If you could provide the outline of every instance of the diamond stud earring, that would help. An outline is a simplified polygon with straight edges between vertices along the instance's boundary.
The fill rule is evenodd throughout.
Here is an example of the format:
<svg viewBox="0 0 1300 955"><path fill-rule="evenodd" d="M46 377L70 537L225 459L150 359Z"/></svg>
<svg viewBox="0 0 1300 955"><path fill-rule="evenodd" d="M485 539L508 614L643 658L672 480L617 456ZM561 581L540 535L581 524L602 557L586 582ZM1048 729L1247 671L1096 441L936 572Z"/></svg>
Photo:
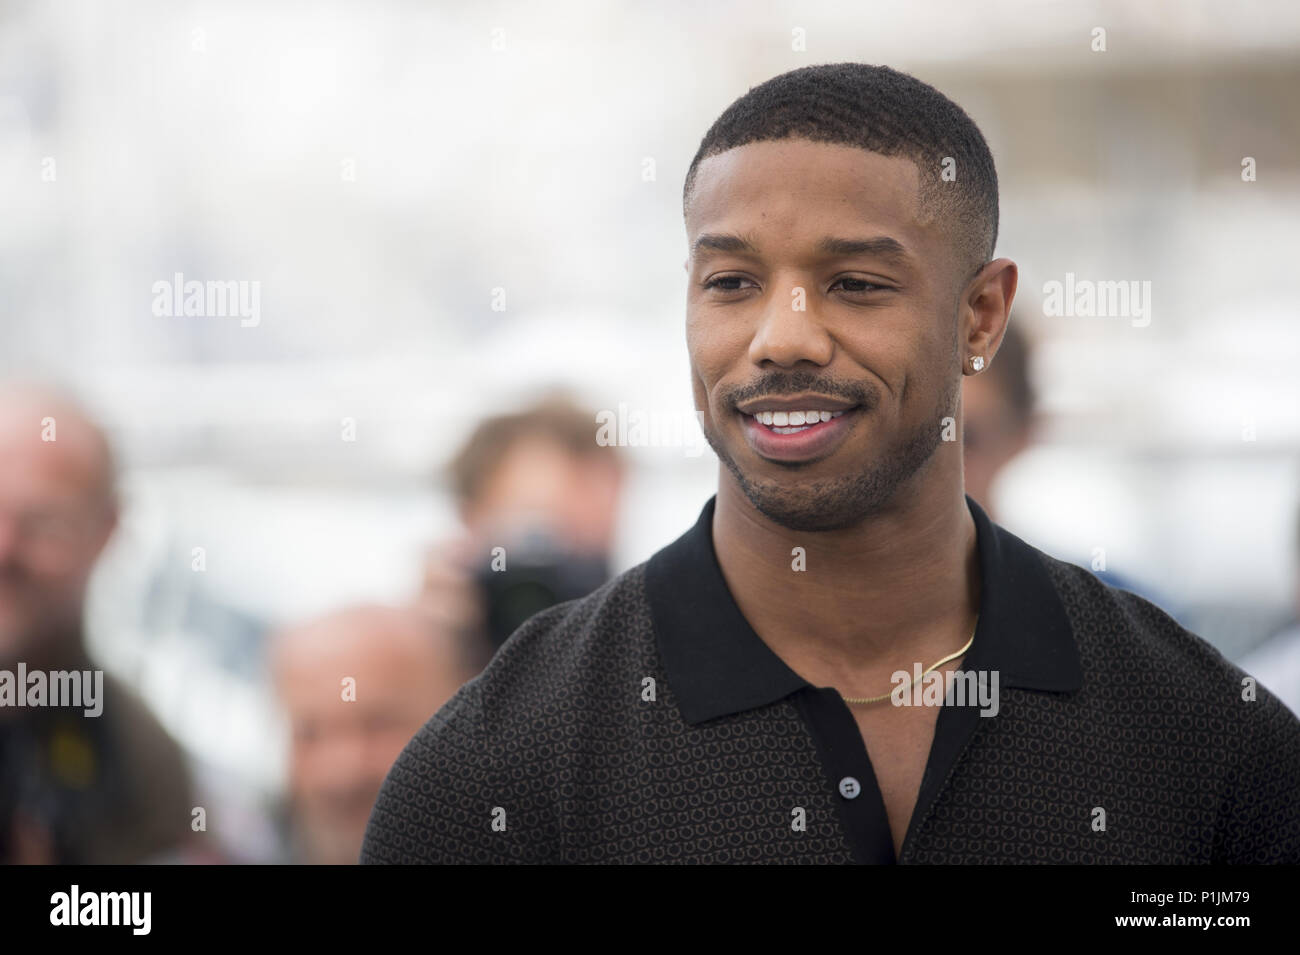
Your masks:
<svg viewBox="0 0 1300 955"><path fill-rule="evenodd" d="M985 359L981 356L973 356L970 361L972 367L975 372L981 371L985 365Z"/></svg>

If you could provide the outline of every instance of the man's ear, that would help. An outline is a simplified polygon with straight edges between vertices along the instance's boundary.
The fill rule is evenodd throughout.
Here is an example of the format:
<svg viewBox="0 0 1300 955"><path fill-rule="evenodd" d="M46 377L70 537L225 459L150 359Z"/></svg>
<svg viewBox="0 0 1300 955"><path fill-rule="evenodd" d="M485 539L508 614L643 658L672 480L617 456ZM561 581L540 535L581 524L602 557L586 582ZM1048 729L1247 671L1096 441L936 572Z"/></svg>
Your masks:
<svg viewBox="0 0 1300 955"><path fill-rule="evenodd" d="M965 343L966 357L982 356L986 364L991 361L999 346L1006 329L1018 282L1018 267L1011 259L1001 258L987 263L966 286L961 302L959 329Z"/></svg>

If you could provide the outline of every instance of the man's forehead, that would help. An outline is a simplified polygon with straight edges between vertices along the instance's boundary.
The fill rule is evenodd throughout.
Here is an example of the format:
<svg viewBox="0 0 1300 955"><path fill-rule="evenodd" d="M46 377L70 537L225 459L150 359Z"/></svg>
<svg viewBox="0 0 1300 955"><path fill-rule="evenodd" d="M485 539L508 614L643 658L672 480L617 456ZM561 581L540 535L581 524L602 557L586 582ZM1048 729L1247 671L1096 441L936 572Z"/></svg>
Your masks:
<svg viewBox="0 0 1300 955"><path fill-rule="evenodd" d="M97 489L110 493L113 480L112 455L104 435L77 405L70 403L60 393L37 386L0 385L0 456L9 471L42 475L44 481L75 483L90 491Z"/></svg>
<svg viewBox="0 0 1300 955"><path fill-rule="evenodd" d="M704 159L698 165L686 212L686 226L692 248L701 234L733 231L742 222L755 229L765 225L800 226L813 219L834 220L856 233L868 225L894 232L916 230L915 241L923 229L919 189L920 175L914 161L902 156L886 156L855 147L798 140L777 140L746 144ZM775 217L783 221L764 222Z"/></svg>
<svg viewBox="0 0 1300 955"><path fill-rule="evenodd" d="M6 463L0 477L0 485L11 484L43 492L44 496L51 498L71 496L84 497L105 481L106 464L96 442L87 434L70 427L57 433L57 440L42 441L37 433L24 434L0 433L0 459Z"/></svg>

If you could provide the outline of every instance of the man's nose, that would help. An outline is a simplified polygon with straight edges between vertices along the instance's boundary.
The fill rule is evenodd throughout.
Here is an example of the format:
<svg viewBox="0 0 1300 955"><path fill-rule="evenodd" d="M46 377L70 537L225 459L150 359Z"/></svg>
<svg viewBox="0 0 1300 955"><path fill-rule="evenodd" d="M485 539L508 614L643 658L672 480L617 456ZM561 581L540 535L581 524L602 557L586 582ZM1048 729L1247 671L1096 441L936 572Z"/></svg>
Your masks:
<svg viewBox="0 0 1300 955"><path fill-rule="evenodd" d="M328 749L323 764L325 772L335 785L347 786L365 775L368 759L369 748L367 736L358 724L337 728L329 743Z"/></svg>
<svg viewBox="0 0 1300 955"><path fill-rule="evenodd" d="M771 362L782 367L790 367L801 361L808 361L821 366L829 364L834 353L834 340L823 325L820 310L805 287L787 283L775 287L764 304L749 349L750 360L757 364Z"/></svg>

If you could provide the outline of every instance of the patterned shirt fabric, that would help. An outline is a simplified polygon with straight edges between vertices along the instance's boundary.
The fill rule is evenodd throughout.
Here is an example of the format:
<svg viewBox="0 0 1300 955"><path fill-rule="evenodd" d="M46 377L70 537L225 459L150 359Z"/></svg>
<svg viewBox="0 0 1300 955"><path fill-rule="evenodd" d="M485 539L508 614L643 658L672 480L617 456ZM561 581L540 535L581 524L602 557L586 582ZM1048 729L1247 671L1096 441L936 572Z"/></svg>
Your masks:
<svg viewBox="0 0 1300 955"><path fill-rule="evenodd" d="M1156 606L1038 550L992 522L969 496L981 569L979 621L961 670L982 675L995 706L976 692L941 707L914 811L897 858L878 786L857 722L835 689L810 685L766 646L740 612L719 569L710 531L716 498L706 503L693 529L591 594L536 614L513 634L482 674L464 686L412 739L389 772L371 816L360 858L363 863L1106 863L1151 864L1300 862L1300 722L1278 699Z"/></svg>

